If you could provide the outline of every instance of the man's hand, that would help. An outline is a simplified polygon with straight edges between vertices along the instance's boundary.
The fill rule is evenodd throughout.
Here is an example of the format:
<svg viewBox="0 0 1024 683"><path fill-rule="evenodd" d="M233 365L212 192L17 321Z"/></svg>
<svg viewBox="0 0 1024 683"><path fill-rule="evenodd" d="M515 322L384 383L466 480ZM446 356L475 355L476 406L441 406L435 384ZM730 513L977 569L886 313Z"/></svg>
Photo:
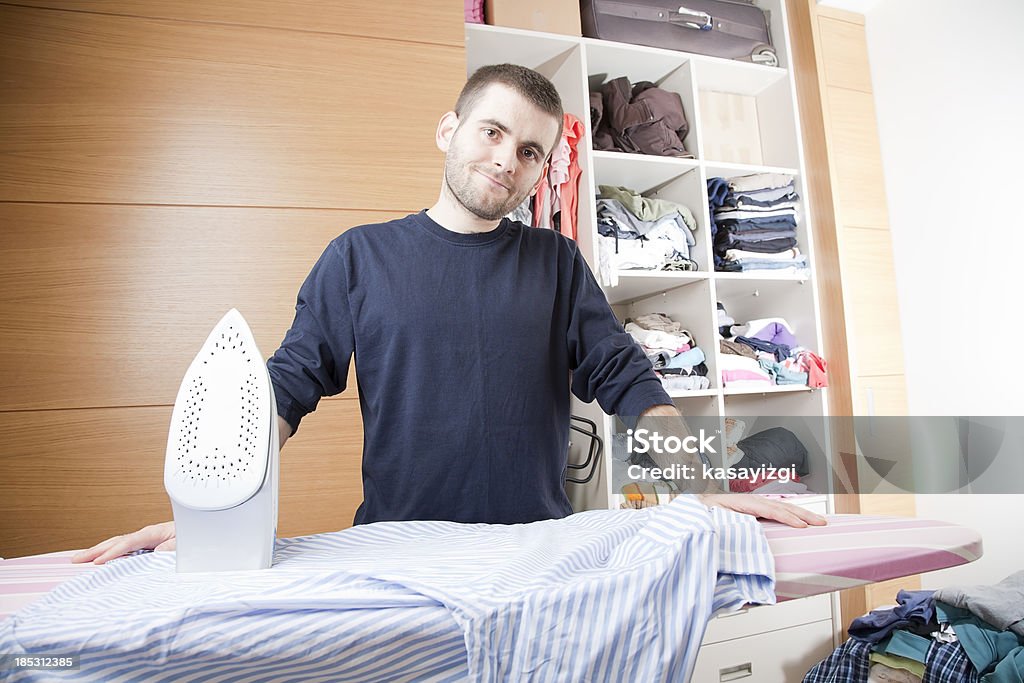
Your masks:
<svg viewBox="0 0 1024 683"><path fill-rule="evenodd" d="M646 430L649 434L656 434L663 438L670 437L678 439L681 444L693 438L689 429L679 410L673 405L655 405L644 411L637 420L636 431ZM658 467L665 469L677 465L688 466L693 474L702 472L702 461L697 454L684 450L678 453L672 453L652 447L646 454ZM714 479L701 476L694 476L687 478L674 480L677 489L689 494L711 494L724 492L720 484Z"/></svg>
<svg viewBox="0 0 1024 683"><path fill-rule="evenodd" d="M803 528L809 525L819 526L826 525L827 521L824 517L798 506L776 500L764 498L755 494L736 493L732 494L704 494L699 497L707 506L716 506L761 518L777 521L792 527Z"/></svg>
<svg viewBox="0 0 1024 683"><path fill-rule="evenodd" d="M76 563L92 562L99 565L136 550L151 549L159 551L176 549L176 539L174 521L147 526L133 533L114 537L106 540L88 549L80 551L71 557L71 562Z"/></svg>

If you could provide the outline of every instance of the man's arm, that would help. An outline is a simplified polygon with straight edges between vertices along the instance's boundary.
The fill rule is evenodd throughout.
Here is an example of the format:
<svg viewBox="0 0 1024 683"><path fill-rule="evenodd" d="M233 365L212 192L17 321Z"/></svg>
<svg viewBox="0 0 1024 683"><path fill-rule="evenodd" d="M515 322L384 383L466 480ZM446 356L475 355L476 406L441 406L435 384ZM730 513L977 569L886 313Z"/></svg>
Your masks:
<svg viewBox="0 0 1024 683"><path fill-rule="evenodd" d="M654 405L643 411L638 418L636 426L637 431L644 429L651 434L658 433L662 438L673 437L678 438L681 443L685 443L685 439L691 436L689 429L679 410L673 405ZM684 449L677 453L669 453L651 449L647 454L660 468L665 469L675 465L688 466L693 473L701 473L703 463L698 454ZM695 476L691 479L675 482L684 492L694 494L707 494L724 493L724 490L715 478L705 481L703 477Z"/></svg>

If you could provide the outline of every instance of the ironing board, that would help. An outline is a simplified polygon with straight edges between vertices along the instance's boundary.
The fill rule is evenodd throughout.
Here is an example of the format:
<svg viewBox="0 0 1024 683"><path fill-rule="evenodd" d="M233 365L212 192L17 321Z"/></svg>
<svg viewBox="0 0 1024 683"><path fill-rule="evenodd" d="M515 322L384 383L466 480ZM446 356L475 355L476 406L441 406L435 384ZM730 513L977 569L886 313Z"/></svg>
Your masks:
<svg viewBox="0 0 1024 683"><path fill-rule="evenodd" d="M981 536L972 529L940 521L909 518L857 515L828 515L829 524L825 526L794 529L778 523L761 521L775 559L776 594L779 601L795 599L965 564L980 558L983 552ZM52 553L0 561L0 621L37 599L58 585L76 576L100 568L93 564L75 565L69 560L75 551L61 551Z"/></svg>

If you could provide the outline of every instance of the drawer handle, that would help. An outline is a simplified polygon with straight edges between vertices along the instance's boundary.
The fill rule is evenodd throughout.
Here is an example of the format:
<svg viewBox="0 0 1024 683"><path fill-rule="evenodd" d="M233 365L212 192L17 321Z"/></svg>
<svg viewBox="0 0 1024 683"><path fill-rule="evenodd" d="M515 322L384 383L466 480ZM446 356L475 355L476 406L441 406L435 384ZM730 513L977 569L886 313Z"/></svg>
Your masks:
<svg viewBox="0 0 1024 683"><path fill-rule="evenodd" d="M719 673L721 682L734 681L751 676L752 674L752 664L748 662L743 664L725 669L720 669Z"/></svg>

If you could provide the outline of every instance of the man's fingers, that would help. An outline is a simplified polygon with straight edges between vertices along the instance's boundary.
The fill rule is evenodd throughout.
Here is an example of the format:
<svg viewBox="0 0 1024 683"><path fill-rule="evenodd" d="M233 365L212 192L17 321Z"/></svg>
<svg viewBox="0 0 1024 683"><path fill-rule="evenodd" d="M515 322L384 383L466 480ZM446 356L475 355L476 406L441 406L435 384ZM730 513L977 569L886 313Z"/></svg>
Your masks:
<svg viewBox="0 0 1024 683"><path fill-rule="evenodd" d="M172 550L176 548L175 539L175 531L173 522L167 522L147 526L133 533L114 537L100 543L93 547L75 554L72 558L72 562L78 563L91 561L95 564L104 564L110 560L137 550L152 549Z"/></svg>
<svg viewBox="0 0 1024 683"><path fill-rule="evenodd" d="M82 550L73 555L71 559L72 563L80 563L91 562L105 552L109 548L120 540L123 536L115 536L99 543L90 548Z"/></svg>
<svg viewBox="0 0 1024 683"><path fill-rule="evenodd" d="M99 565L104 564L111 560L126 554L137 548L134 548L129 536L127 536L106 550L95 559L93 563Z"/></svg>
<svg viewBox="0 0 1024 683"><path fill-rule="evenodd" d="M795 528L803 528L807 526L807 524L797 512L786 509L778 509L771 512L776 513L770 516L774 520Z"/></svg>
<svg viewBox="0 0 1024 683"><path fill-rule="evenodd" d="M810 525L819 526L827 525L827 519L823 516L806 509L798 506L795 506L801 518Z"/></svg>
<svg viewBox="0 0 1024 683"><path fill-rule="evenodd" d="M819 526L826 525L827 521L824 517L802 507L787 503L775 503L774 510L778 510L780 513L771 517L775 520L786 524L793 527L802 528L810 525Z"/></svg>

